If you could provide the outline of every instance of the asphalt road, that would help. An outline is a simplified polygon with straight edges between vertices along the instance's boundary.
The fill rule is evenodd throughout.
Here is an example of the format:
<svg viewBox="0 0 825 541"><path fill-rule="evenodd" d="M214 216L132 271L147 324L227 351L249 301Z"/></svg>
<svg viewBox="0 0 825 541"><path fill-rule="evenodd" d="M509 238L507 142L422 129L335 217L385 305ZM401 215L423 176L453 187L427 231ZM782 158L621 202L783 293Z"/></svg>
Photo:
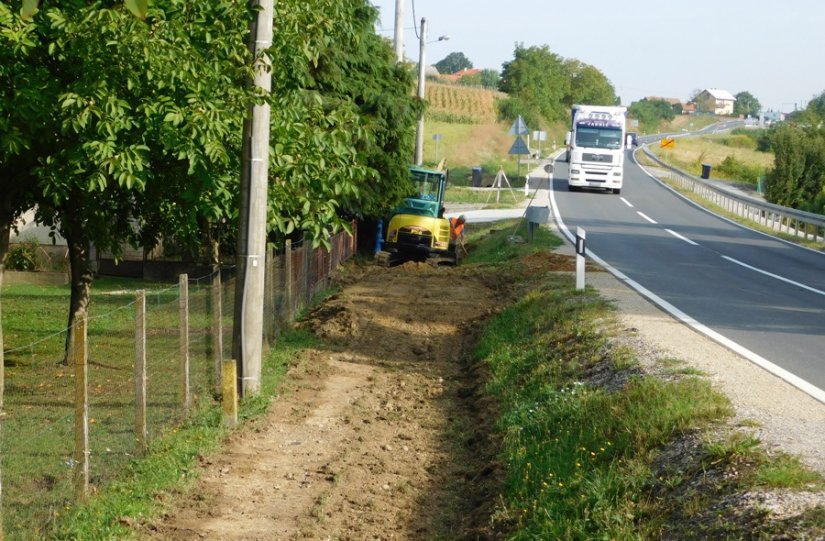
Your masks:
<svg viewBox="0 0 825 541"><path fill-rule="evenodd" d="M745 228L705 211L657 182L628 159L622 195L590 191L572 193L567 191L567 163L556 162L550 197L557 214L557 221L575 235L576 227L585 229L588 255L606 263L655 302L695 328L745 355L821 400L825 400L825 318L825 254L801 248Z"/></svg>

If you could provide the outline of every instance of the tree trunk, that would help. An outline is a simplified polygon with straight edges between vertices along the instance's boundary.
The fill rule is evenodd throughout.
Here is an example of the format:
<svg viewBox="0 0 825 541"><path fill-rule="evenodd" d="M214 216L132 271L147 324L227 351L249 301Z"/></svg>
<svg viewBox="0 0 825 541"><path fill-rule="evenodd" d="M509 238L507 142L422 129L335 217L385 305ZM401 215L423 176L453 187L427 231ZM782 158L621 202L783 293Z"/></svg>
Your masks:
<svg viewBox="0 0 825 541"><path fill-rule="evenodd" d="M73 344L71 330L80 315L88 315L88 308L91 284L93 277L89 264L89 241L82 235L75 235L74 232L69 231L70 227L65 227L64 235L67 242L70 262L71 288L70 305L66 340L63 363L68 364L68 356Z"/></svg>

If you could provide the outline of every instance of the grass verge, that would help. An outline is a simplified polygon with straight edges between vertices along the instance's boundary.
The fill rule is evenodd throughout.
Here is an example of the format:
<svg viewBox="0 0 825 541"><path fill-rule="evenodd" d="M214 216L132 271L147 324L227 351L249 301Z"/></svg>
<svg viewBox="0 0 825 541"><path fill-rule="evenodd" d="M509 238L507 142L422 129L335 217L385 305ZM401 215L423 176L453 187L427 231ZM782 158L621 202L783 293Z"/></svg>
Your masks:
<svg viewBox="0 0 825 541"><path fill-rule="evenodd" d="M474 354L490 368L487 390L500 405L499 429L503 439L500 462L506 466L506 479L495 521L512 532L510 539L752 539L782 528L766 514L744 512L729 499L755 489L821 489L821 478L786 455L770 457L755 438L714 434L733 411L728 399L714 390L707 379L688 373L666 380L644 374L626 349L611 346L612 308L591 289L576 293L569 275L548 274L537 279L524 297L497 315L485 331ZM517 254L508 245L509 232L500 231L480 242L476 259L511 266ZM819 513L811 511L805 518L815 532L824 524ZM715 435L697 439L693 435L706 433Z"/></svg>

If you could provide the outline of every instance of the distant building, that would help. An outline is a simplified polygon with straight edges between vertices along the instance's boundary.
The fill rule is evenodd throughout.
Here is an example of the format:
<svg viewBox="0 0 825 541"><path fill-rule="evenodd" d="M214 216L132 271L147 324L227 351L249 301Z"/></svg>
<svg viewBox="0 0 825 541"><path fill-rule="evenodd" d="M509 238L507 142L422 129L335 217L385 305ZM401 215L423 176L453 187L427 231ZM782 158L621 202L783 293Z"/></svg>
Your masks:
<svg viewBox="0 0 825 541"><path fill-rule="evenodd" d="M726 90L712 88L708 88L699 93L693 101L697 104L704 104L705 106L700 108L717 115L732 115L736 98Z"/></svg>

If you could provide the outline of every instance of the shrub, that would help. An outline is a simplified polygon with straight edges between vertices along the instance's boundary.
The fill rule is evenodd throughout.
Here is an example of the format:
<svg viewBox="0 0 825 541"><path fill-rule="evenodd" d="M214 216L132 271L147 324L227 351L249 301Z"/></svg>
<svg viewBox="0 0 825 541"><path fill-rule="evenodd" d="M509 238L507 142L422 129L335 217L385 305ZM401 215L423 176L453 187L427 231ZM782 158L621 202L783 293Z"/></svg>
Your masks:
<svg viewBox="0 0 825 541"><path fill-rule="evenodd" d="M729 155L716 167L718 175L724 178L756 184L758 177L765 173L761 168L749 165L740 161L735 156Z"/></svg>
<svg viewBox="0 0 825 541"><path fill-rule="evenodd" d="M722 139L721 142L726 146L734 148L738 148L755 149L757 146L757 141L747 135L742 133L734 134Z"/></svg>
<svg viewBox="0 0 825 541"><path fill-rule="evenodd" d="M6 256L6 267L11 270L24 271L33 271L37 269L36 253L37 245L30 242L13 245L9 250Z"/></svg>

